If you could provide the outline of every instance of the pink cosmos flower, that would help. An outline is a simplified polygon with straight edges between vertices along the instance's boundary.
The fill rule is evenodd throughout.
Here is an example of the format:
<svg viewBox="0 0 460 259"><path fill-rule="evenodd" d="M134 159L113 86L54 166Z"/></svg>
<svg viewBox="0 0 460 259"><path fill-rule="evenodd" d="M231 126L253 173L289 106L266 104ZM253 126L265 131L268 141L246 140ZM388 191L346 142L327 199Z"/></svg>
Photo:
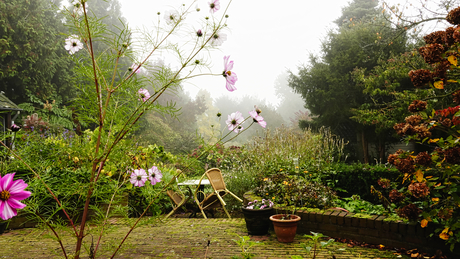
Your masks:
<svg viewBox="0 0 460 259"><path fill-rule="evenodd" d="M168 25L173 25L177 23L179 21L180 15L177 11L173 10L168 10L170 11L166 11L164 17Z"/></svg>
<svg viewBox="0 0 460 259"><path fill-rule="evenodd" d="M210 44L214 46L220 46L224 43L223 42L227 40L227 35L223 33L219 32L215 32L217 33L214 33L211 39Z"/></svg>
<svg viewBox="0 0 460 259"><path fill-rule="evenodd" d="M17 215L17 209L23 209L26 205L18 201L28 198L32 193L24 190L28 185L21 179L14 181L13 180L15 173L11 173L1 177L0 175L0 216L3 220L7 220Z"/></svg>
<svg viewBox="0 0 460 259"><path fill-rule="evenodd" d="M229 131L233 131L237 133L239 133L244 128L240 125L244 120L242 114L238 111L229 115L227 120L226 123L228 127Z"/></svg>
<svg viewBox="0 0 460 259"><path fill-rule="evenodd" d="M139 65L135 64L134 62L130 68L129 66L129 71L132 72L130 71L135 71L135 73L140 73L142 69L142 67L138 69Z"/></svg>
<svg viewBox="0 0 460 259"><path fill-rule="evenodd" d="M152 185L156 185L155 184L160 182L163 175L162 174L159 169L155 166L152 166L152 168L148 169L149 177L149 179Z"/></svg>
<svg viewBox="0 0 460 259"><path fill-rule="evenodd" d="M65 40L66 46L65 44L65 48L71 55L83 48L83 43L79 40L77 35L71 35Z"/></svg>
<svg viewBox="0 0 460 259"><path fill-rule="evenodd" d="M230 56L224 56L224 70L222 74L226 79L226 86L227 90L231 92L237 89L235 86L235 84L238 79L236 73L235 73L231 71L233 68L233 61L228 61Z"/></svg>
<svg viewBox="0 0 460 259"><path fill-rule="evenodd" d="M140 187L144 186L148 176L144 169L135 169L132 173L130 178L130 182L136 187Z"/></svg>
<svg viewBox="0 0 460 259"><path fill-rule="evenodd" d="M220 4L219 0L214 0L210 2L209 1L210 11L212 13L213 13L217 12L220 8Z"/></svg>
<svg viewBox="0 0 460 259"><path fill-rule="evenodd" d="M140 98L139 100L142 100L144 102L148 100L151 96L148 90L146 89L141 88L138 90L138 94Z"/></svg>
<svg viewBox="0 0 460 259"><path fill-rule="evenodd" d="M250 116L253 118L254 122L256 122L261 126L264 128L265 128L267 124L264 120L262 116L260 116L258 110L256 109L254 110L249 112Z"/></svg>

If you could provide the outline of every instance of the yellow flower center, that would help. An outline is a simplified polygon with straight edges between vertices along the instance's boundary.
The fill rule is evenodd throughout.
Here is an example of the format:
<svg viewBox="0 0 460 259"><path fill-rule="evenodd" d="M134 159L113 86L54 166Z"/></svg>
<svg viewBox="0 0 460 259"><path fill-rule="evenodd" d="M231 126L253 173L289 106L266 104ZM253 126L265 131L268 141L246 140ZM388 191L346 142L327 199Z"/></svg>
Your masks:
<svg viewBox="0 0 460 259"><path fill-rule="evenodd" d="M1 192L0 195L0 200L6 201L10 198L11 194L9 193L10 192L5 190Z"/></svg>
<svg viewBox="0 0 460 259"><path fill-rule="evenodd" d="M229 76L231 76L232 72L231 74L231 71L227 71L226 74Z"/></svg>

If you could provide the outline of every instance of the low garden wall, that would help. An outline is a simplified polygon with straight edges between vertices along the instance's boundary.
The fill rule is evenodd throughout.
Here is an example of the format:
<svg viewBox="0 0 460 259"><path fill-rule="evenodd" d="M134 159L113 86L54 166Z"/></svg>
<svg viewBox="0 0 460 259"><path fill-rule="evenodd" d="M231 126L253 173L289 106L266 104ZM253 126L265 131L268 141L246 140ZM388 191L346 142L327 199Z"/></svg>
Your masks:
<svg viewBox="0 0 460 259"><path fill-rule="evenodd" d="M300 210L294 213L302 218L298 225L297 234L310 234L310 231L318 232L333 238L341 238L350 239L370 244L383 245L386 247L393 247L411 249L417 248L418 250L433 254L439 249L446 255L450 255L456 258L460 258L460 243L452 253L445 242L436 235L429 237L429 233L434 233L435 226L431 222L427 227L423 228L417 222L410 223L391 221L384 216L370 215L366 217L336 209L331 209L323 211L306 211ZM254 196L251 191L244 195L244 202L254 200ZM276 213L288 213L290 212L279 208Z"/></svg>

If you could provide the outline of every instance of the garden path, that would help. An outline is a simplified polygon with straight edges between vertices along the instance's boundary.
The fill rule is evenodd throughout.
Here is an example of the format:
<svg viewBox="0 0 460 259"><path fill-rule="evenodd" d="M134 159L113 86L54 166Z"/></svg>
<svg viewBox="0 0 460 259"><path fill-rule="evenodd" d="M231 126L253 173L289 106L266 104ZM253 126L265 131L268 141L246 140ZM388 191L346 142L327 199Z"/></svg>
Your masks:
<svg viewBox="0 0 460 259"><path fill-rule="evenodd" d="M241 249L233 240L237 240L242 236L247 235L244 219L240 218L227 219L223 218L204 219L200 218L169 218L163 222L153 219L148 220L141 226L135 229L126 242L121 251L115 258L229 258L240 255ZM11 230L0 236L0 258L63 258L58 243L49 237L50 230L37 228ZM308 240L299 234L293 243L285 244L277 242L275 234L271 234L257 238L253 236L253 240L259 240L258 244L250 248L249 252L253 253L256 259L268 258L272 259L283 258L289 258L293 255L299 255L310 259L300 245ZM398 258L393 252L360 247L351 248L342 243L335 243L323 250L317 258L332 258L332 254L337 258ZM111 220L110 228L107 235L103 240L103 245L98 254L97 258L108 258L115 245L119 243L123 235L128 229L129 221L120 218ZM63 241L66 248L71 251L74 246L74 242L68 229L58 230L64 234ZM91 234L85 238L85 243L91 244ZM87 258L89 250L87 246L83 258ZM93 232L96 233L96 226L94 226ZM342 247L345 251L338 251Z"/></svg>

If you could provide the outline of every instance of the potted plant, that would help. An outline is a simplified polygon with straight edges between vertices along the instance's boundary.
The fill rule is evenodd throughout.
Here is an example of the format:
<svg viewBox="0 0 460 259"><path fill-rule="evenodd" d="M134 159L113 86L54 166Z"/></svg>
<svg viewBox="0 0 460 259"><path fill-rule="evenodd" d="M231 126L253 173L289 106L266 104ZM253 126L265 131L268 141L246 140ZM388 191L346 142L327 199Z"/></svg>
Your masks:
<svg viewBox="0 0 460 259"><path fill-rule="evenodd" d="M271 225L270 216L274 214L274 210L273 207L274 203L270 200L262 199L261 201L257 200L252 201L242 208L247 228L250 235L266 235Z"/></svg>
<svg viewBox="0 0 460 259"><path fill-rule="evenodd" d="M295 173L291 174L285 172L281 171L264 178L263 178L259 186L254 191L255 194L265 199L269 198L282 209L284 214L276 215L271 218L274 228L280 242L292 242L296 231L298 221L300 221L300 217L295 215L296 210L300 207L304 207L309 206L319 208L330 207L335 196L335 193L327 187L319 183L310 181L304 177ZM281 236L287 230L281 230L287 224L292 230L292 236L288 240Z"/></svg>
<svg viewBox="0 0 460 259"><path fill-rule="evenodd" d="M279 242L288 243L293 242L294 239L296 234L297 229L297 225L298 223L301 219L300 217L294 214L275 214L277 215L273 215L269 218L273 223L275 233Z"/></svg>
<svg viewBox="0 0 460 259"><path fill-rule="evenodd" d="M297 207L301 200L305 191L305 188L299 188L299 186L295 184L295 178L288 177L287 180L282 181L281 187L284 191L285 197L288 197L283 201L285 202L284 206L285 210L286 210L284 214L279 214L273 215L269 218L273 223L275 233L279 242L288 243L293 242L296 234L297 229L297 225L301 218L295 214ZM289 213L288 205L292 204L292 213Z"/></svg>

